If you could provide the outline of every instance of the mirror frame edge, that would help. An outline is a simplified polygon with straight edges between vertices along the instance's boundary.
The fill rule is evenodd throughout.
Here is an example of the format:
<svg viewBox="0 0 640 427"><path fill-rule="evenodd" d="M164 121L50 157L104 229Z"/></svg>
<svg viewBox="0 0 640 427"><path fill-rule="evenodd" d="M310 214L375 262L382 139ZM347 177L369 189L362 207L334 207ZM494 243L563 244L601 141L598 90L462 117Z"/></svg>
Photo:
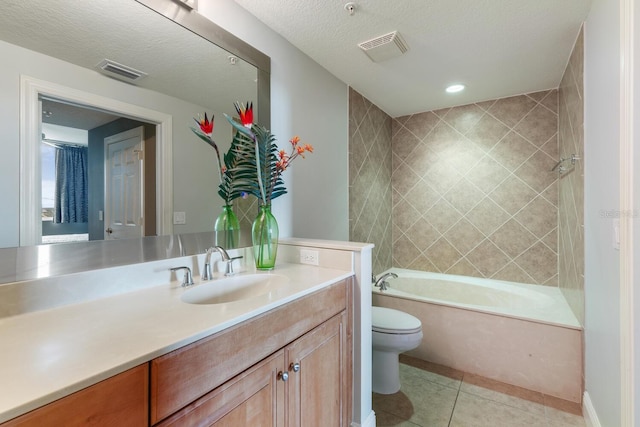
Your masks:
<svg viewBox="0 0 640 427"><path fill-rule="evenodd" d="M256 67L258 71L257 91L258 95L257 102L256 121L263 126L270 128L271 121L270 108L270 83L271 61L270 57L202 15L186 6L178 1L170 0L134 0L137 2L173 21L184 28L216 45Z"/></svg>

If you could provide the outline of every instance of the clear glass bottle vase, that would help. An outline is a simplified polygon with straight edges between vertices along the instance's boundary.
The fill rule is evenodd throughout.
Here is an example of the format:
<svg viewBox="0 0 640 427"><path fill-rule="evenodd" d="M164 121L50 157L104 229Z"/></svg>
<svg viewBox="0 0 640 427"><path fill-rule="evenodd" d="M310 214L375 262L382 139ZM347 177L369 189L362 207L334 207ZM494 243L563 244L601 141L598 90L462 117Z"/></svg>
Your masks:
<svg viewBox="0 0 640 427"><path fill-rule="evenodd" d="M239 243L240 227L238 219L233 210L233 205L225 205L222 212L217 218L214 225L215 235L215 243L217 246L221 246L225 249L231 249L238 248Z"/></svg>
<svg viewBox="0 0 640 427"><path fill-rule="evenodd" d="M259 207L259 212L252 226L252 239L255 263L258 270L272 270L275 266L278 244L278 237L279 231L277 221L271 212L271 205L264 205Z"/></svg>

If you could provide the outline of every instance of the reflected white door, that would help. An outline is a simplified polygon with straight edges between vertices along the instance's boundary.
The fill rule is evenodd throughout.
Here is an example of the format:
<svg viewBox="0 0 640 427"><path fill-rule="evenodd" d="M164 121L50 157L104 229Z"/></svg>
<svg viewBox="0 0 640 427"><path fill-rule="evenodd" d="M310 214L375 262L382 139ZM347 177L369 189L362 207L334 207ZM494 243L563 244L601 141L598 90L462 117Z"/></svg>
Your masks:
<svg viewBox="0 0 640 427"><path fill-rule="evenodd" d="M143 205L144 201L143 192L143 147L144 135L143 126L122 133L105 138L105 240L142 237L144 233Z"/></svg>

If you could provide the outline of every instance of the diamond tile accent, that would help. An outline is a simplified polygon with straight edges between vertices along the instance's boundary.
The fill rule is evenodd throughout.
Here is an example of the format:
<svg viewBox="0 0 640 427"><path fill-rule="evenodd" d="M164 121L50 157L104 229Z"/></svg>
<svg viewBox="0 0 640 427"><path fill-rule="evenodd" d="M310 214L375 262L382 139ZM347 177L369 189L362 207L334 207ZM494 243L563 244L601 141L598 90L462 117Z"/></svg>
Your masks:
<svg viewBox="0 0 640 427"><path fill-rule="evenodd" d="M462 255L458 252L454 246L449 243L446 239L442 238L437 241L424 252L425 256L432 262L439 272L445 272L462 258Z"/></svg>
<svg viewBox="0 0 640 427"><path fill-rule="evenodd" d="M395 240L393 245L394 259L411 268L424 267L437 271L549 285L553 283L558 269L558 260L548 256L544 248L555 254L551 247L557 236L557 175L547 171L554 165L554 154L558 152L558 90L550 90L396 118L393 122L392 150L395 154L393 166L394 197L392 220ZM527 262L535 257L550 264L541 269ZM570 233L566 233L568 242L567 247L572 247ZM415 142L418 136L422 137L422 143ZM408 249L402 246L411 243Z"/></svg>
<svg viewBox="0 0 640 427"><path fill-rule="evenodd" d="M509 132L505 137L496 144L489 154L489 155L506 168L512 170L516 168L526 161L536 150L536 147L521 136L514 132Z"/></svg>
<svg viewBox="0 0 640 427"><path fill-rule="evenodd" d="M474 127L469 130L465 135L466 136L480 147L488 151L501 139L509 132L509 128L495 118L488 114L485 114Z"/></svg>
<svg viewBox="0 0 640 427"><path fill-rule="evenodd" d="M573 286L579 282L575 259L584 258L583 251L575 248L584 242L576 225L583 217L577 208L584 197L580 191L562 191L563 181L574 186L582 181L568 176L559 182L556 174L546 173L555 163L557 155L567 156L557 141L571 139L566 149L582 153L582 141L575 142L575 136L582 137L582 115L575 112L575 104L582 101L582 84L575 84L576 76L582 77L582 70L573 70L580 61L570 60L561 88L407 116L392 119L356 91L350 89L350 138L349 153L350 205L349 210L350 238L354 240L368 239L376 244L374 251L374 273L395 266L550 285L563 281L562 275L572 275L566 282ZM558 213L569 203L573 204L560 215L572 224L564 228L557 221ZM571 268L558 269L558 257L561 262L571 261Z"/></svg>
<svg viewBox="0 0 640 427"><path fill-rule="evenodd" d="M490 199L486 198L467 213L465 216L472 224L487 236L488 236L509 219L510 215Z"/></svg>
<svg viewBox="0 0 640 427"><path fill-rule="evenodd" d="M557 224L557 209L553 205L546 201L544 197L538 196L526 206L527 208L520 211L514 217L517 221L525 227L532 233L539 238L543 237L555 228Z"/></svg>
<svg viewBox="0 0 640 427"><path fill-rule="evenodd" d="M464 255L483 241L485 237L482 232L481 232L468 221L463 218L453 227L448 230L444 235L444 236L460 253Z"/></svg>
<svg viewBox="0 0 640 427"><path fill-rule="evenodd" d="M489 110L490 114L508 126L512 127L517 125L525 116L528 113L537 105L535 100L525 95L517 96L499 99L493 104Z"/></svg>
<svg viewBox="0 0 640 427"><path fill-rule="evenodd" d="M420 140L423 140L427 135L440 120L433 112L426 112L424 113L415 114L409 117L404 123L404 127L408 130Z"/></svg>
<svg viewBox="0 0 640 427"><path fill-rule="evenodd" d="M393 193L391 189L392 153L391 136L397 128L396 136L401 140L405 141L406 145L397 145L399 156L408 155L419 140L402 127L402 123L394 121L381 110L350 87L349 94L350 134L349 143L349 222L350 228L349 237L351 241L370 242L375 244L373 251L373 274L378 273L392 267L393 224L391 218Z"/></svg>
<svg viewBox="0 0 640 427"><path fill-rule="evenodd" d="M463 178L450 189L443 197L460 212L466 212L471 209L484 198L484 194L473 184L465 178Z"/></svg>
<svg viewBox="0 0 640 427"><path fill-rule="evenodd" d="M486 156L480 160L475 167L470 170L467 174L467 178L473 182L476 186L486 193L493 191L499 184L503 182L510 173L510 172L490 157Z"/></svg>
<svg viewBox="0 0 640 427"><path fill-rule="evenodd" d="M509 257L494 244L490 240L485 240L468 254L466 256L467 260L471 262L480 272L485 277L490 277L505 266L509 261Z"/></svg>
<svg viewBox="0 0 640 427"><path fill-rule="evenodd" d="M513 129L530 142L539 147L543 145L557 132L557 115L544 106L538 105L526 115L527 116Z"/></svg>

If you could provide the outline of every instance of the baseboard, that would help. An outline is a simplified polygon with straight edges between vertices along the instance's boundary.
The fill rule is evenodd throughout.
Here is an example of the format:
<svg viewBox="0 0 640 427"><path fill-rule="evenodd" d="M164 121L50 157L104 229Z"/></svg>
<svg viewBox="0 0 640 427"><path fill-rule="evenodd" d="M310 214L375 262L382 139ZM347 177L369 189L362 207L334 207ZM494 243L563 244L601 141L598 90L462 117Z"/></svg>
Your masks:
<svg viewBox="0 0 640 427"><path fill-rule="evenodd" d="M376 419L375 414L372 410L369 415L363 423L361 424L354 422L351 423L351 427L376 427Z"/></svg>
<svg viewBox="0 0 640 427"><path fill-rule="evenodd" d="M601 427L598 417L589 395L585 390L583 397L583 415L587 427Z"/></svg>

